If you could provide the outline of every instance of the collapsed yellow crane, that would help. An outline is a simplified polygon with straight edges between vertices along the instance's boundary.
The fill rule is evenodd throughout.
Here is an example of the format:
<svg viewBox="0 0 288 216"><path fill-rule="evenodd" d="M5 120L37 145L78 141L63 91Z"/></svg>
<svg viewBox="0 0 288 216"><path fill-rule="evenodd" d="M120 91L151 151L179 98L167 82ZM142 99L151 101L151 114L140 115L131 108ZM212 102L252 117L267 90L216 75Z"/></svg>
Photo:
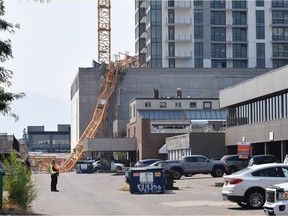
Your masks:
<svg viewBox="0 0 288 216"><path fill-rule="evenodd" d="M61 166L60 168L60 172L67 172L73 170L78 160L82 157L84 152L83 145L83 141L87 138L93 138L97 136L98 130L102 127L104 131L106 126L104 123L107 116L108 109L109 105L109 98L113 93L116 87L118 79L123 71L130 67L141 67L142 63L137 56L131 56L120 53L119 52L119 56L124 55L124 59L111 62L111 21L110 23L111 15L110 13L111 9L111 0L98 0L98 62L101 63L108 64L105 70L105 80L102 84L103 90L98 99L95 109L94 113L90 122L77 143L73 150ZM52 159L48 159L42 162L41 169L46 168L47 171L49 171L50 163Z"/></svg>

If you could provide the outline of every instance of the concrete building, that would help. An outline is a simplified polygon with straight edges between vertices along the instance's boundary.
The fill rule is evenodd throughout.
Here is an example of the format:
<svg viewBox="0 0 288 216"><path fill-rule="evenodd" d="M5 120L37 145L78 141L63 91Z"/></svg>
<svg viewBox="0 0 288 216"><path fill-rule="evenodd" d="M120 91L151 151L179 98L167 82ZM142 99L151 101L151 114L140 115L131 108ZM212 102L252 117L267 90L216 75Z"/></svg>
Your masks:
<svg viewBox="0 0 288 216"><path fill-rule="evenodd" d="M60 124L56 126L58 127L58 131L45 131L45 130L44 126L28 126L27 128L27 132L28 138L27 143L29 147L30 151L49 153L65 153L70 152L70 125L68 124Z"/></svg>
<svg viewBox="0 0 288 216"><path fill-rule="evenodd" d="M130 69L121 75L120 82L120 87L118 95L118 102L116 105L116 90L109 100L108 127L108 139L127 132L126 126L129 122L129 102L135 98L144 98L153 97L154 89L158 89L159 98L164 97L176 97L176 92L177 88L181 88L182 92L182 98L219 98L219 91L228 87L252 78L270 70L268 69L255 69L209 68L188 68L174 69L156 68L154 69L140 68ZM72 118L71 123L71 148L73 149L82 134L91 120L95 109L98 98L101 92L100 81L101 73L99 69L95 68L80 68L72 84L71 89ZM115 119L115 106L118 106L118 119Z"/></svg>
<svg viewBox="0 0 288 216"><path fill-rule="evenodd" d="M265 154L272 154L278 157L282 162L288 151L288 67L285 66L254 78L243 82L220 91L220 107L227 109L227 121L226 136L225 140L228 153L237 153L237 146L243 142L250 144L250 155Z"/></svg>
<svg viewBox="0 0 288 216"><path fill-rule="evenodd" d="M136 139L137 145L136 160L149 158L172 159L179 159L182 155L195 154L203 154L209 157L221 157L225 152L224 132L225 124L225 111L219 109L219 99L207 98L182 98L181 89L177 89L176 97L166 98L159 98L157 90L155 89L154 98L138 98L131 100L129 108L129 123L127 126L127 137Z"/></svg>
<svg viewBox="0 0 288 216"><path fill-rule="evenodd" d="M15 150L18 157L21 158L21 153L20 155L21 148L19 143L15 137L13 136L15 135L9 135L5 133L4 134L0 134L0 161L3 161L5 158L6 157L10 155L10 150L13 149ZM22 159L25 159L23 156Z"/></svg>
<svg viewBox="0 0 288 216"><path fill-rule="evenodd" d="M135 41L136 53L144 63L145 61L148 67L183 68L188 67L197 68L277 68L286 65L288 61L287 49L288 35L287 25L288 21L287 15L288 11L288 5L286 0L257 0L253 1L247 0L213 0L209 1L201 0L188 1L176 0L167 0L163 1L153 0L135 0Z"/></svg>

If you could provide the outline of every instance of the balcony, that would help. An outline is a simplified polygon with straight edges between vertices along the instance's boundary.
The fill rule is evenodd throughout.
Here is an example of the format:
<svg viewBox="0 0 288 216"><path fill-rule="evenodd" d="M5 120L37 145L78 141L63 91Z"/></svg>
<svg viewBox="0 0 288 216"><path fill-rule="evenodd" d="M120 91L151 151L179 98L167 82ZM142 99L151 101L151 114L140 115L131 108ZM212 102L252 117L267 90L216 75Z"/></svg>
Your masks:
<svg viewBox="0 0 288 216"><path fill-rule="evenodd" d="M168 34L166 34L166 38L165 41L168 42L191 42L192 40L192 34L188 34L186 35L187 34L182 35L184 34L179 34L173 37L170 36L170 38Z"/></svg>
<svg viewBox="0 0 288 216"><path fill-rule="evenodd" d="M165 8L170 9L188 9L188 10L192 8L192 4L191 1L169 1L169 0L165 2Z"/></svg>
<svg viewBox="0 0 288 216"><path fill-rule="evenodd" d="M170 26L177 25L192 25L192 18L190 17L186 18L188 17L178 17L174 19L170 19L166 18L166 25Z"/></svg>
<svg viewBox="0 0 288 216"><path fill-rule="evenodd" d="M192 57L192 51L180 51L173 53L169 53L167 50L166 54L166 58L169 59L191 59Z"/></svg>

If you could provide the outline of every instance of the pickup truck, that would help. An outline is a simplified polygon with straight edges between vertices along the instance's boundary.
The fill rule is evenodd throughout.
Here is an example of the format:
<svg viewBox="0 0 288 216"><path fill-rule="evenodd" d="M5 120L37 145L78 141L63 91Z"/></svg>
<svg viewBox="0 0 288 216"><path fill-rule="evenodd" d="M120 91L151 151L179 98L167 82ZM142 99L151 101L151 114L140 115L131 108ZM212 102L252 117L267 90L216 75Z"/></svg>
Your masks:
<svg viewBox="0 0 288 216"><path fill-rule="evenodd" d="M191 155L187 156L182 156L179 161L181 161L179 163L175 163L171 164L170 171L173 172L173 175L175 179L180 179L182 175L189 176L191 176L195 174L206 174L210 173L213 177L221 177L224 175L225 167L223 161L217 160L212 160L202 155Z"/></svg>
<svg viewBox="0 0 288 216"><path fill-rule="evenodd" d="M264 211L266 215L288 215L288 207L287 209L288 201L288 183L286 182L284 183L282 183L274 185L268 186L266 189L266 201L264 205Z"/></svg>

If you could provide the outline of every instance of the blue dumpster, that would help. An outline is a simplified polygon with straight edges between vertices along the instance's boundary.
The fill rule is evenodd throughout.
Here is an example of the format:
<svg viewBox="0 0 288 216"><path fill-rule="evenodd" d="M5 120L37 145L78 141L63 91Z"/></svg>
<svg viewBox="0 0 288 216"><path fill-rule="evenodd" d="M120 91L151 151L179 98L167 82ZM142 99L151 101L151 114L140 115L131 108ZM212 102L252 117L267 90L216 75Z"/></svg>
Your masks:
<svg viewBox="0 0 288 216"><path fill-rule="evenodd" d="M148 194L155 193L164 193L165 191L165 176L164 169L160 167L142 167L138 168L130 168L128 171L127 176L129 179L128 181L130 185L130 192L131 194L138 193L146 193L144 194L150 193Z"/></svg>
<svg viewBox="0 0 288 216"><path fill-rule="evenodd" d="M76 164L76 172L77 174L82 173L92 173L94 172L93 165L93 161L91 160L79 160Z"/></svg>

